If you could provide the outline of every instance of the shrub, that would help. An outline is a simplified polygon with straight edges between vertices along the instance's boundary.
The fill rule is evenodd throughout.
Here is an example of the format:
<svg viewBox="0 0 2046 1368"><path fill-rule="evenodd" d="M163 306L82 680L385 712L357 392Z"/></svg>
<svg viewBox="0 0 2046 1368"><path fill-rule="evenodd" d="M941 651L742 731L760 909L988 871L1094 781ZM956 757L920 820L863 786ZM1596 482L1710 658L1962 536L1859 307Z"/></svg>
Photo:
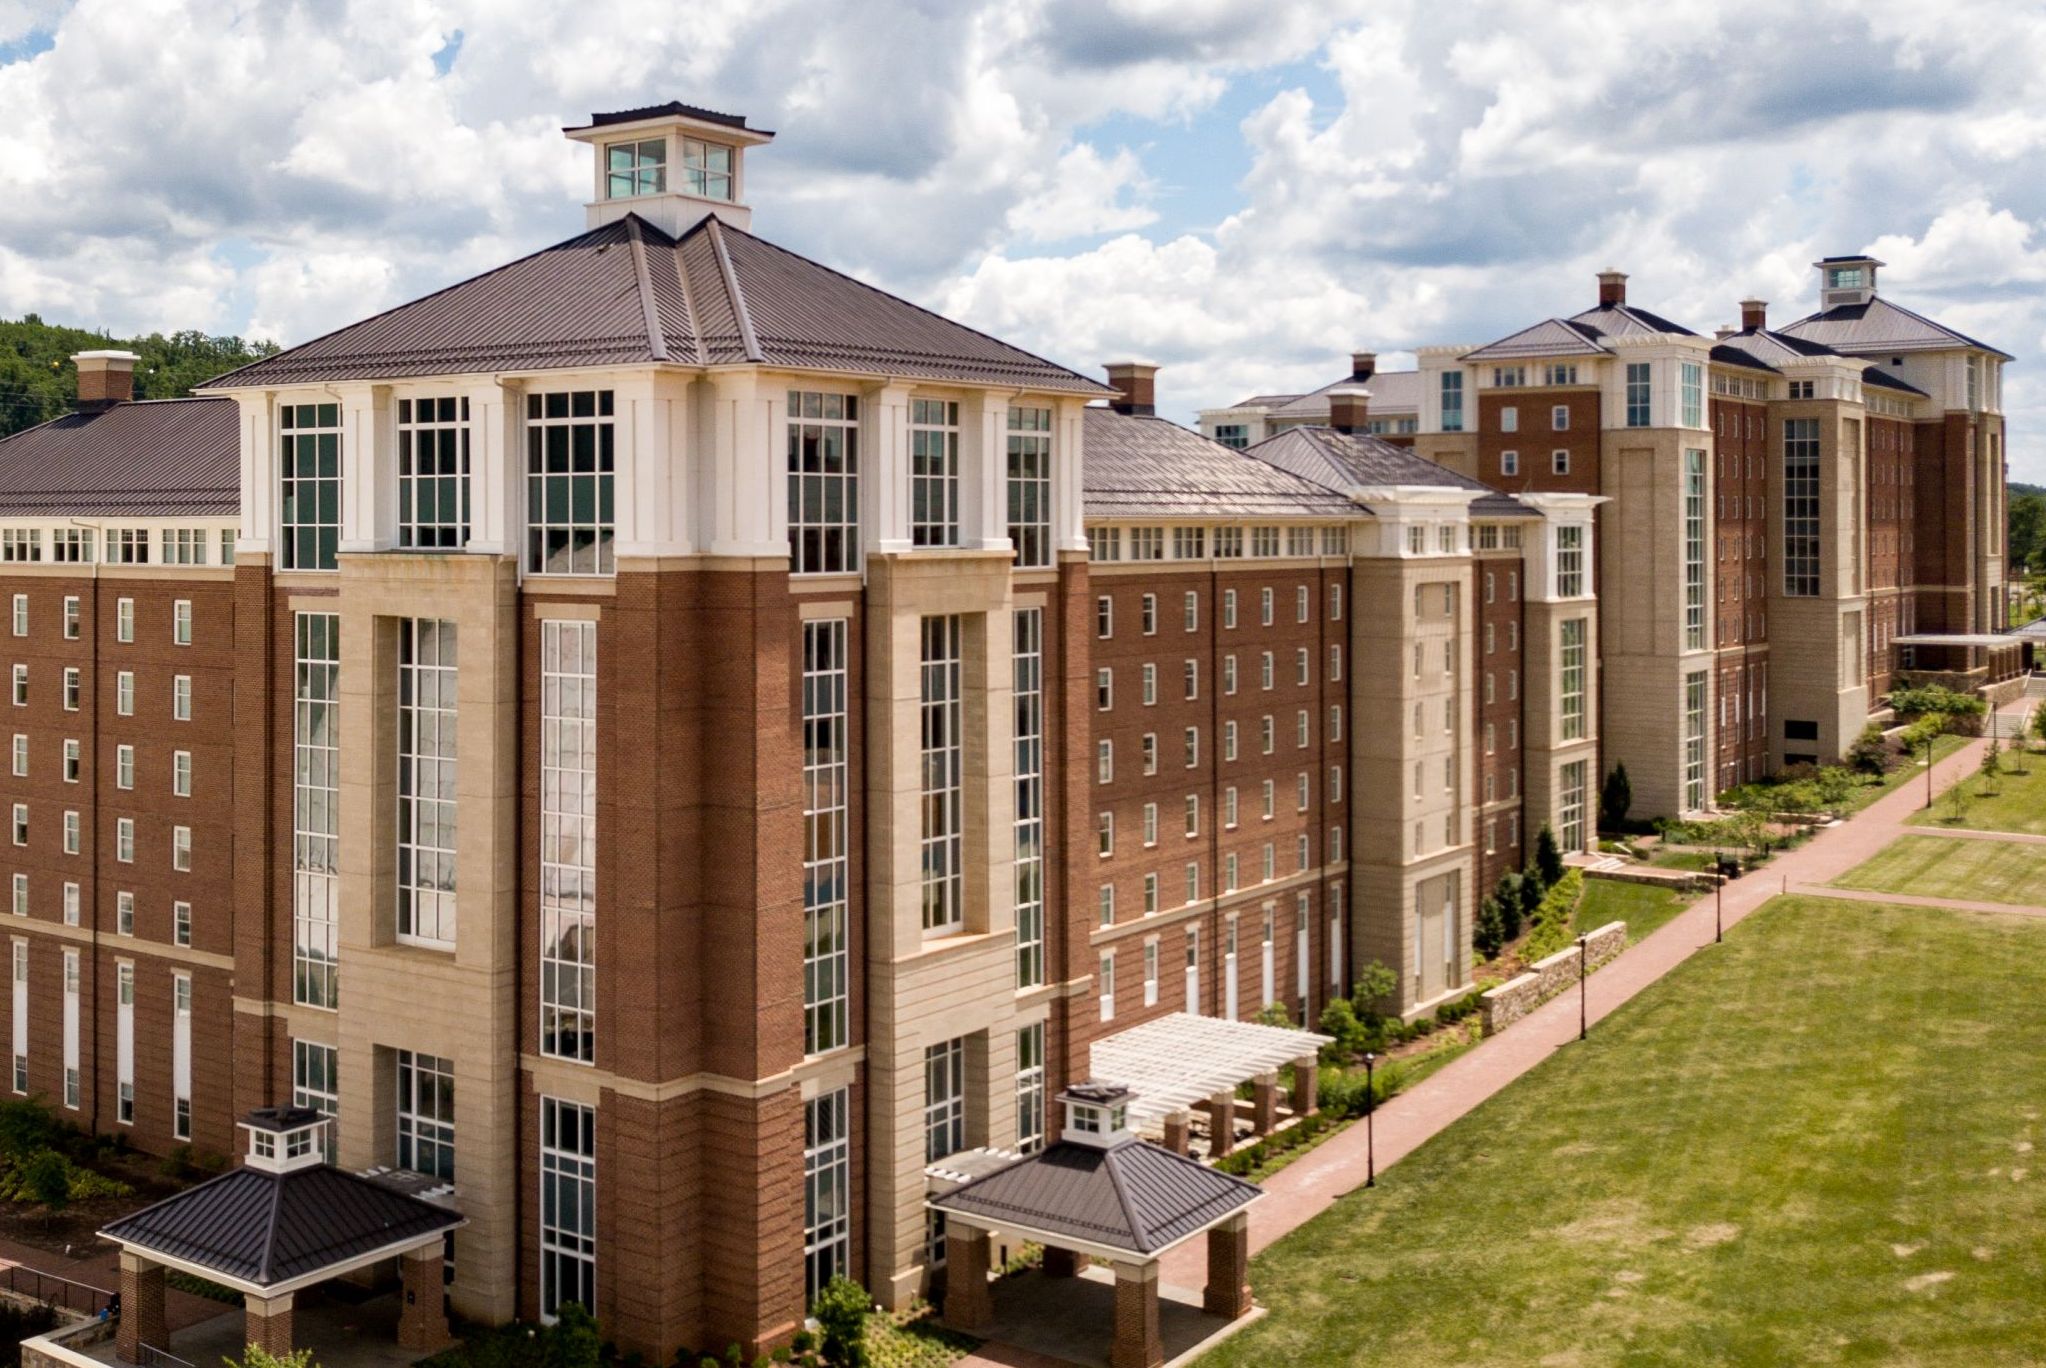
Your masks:
<svg viewBox="0 0 2046 1368"><path fill-rule="evenodd" d="M1600 794L1600 806L1603 825L1607 830L1618 831L1623 829L1631 802L1631 784L1624 762L1616 764L1606 777Z"/></svg>
<svg viewBox="0 0 2046 1368"><path fill-rule="evenodd" d="M1890 703L1899 717L1914 718L1936 713L1954 717L1971 717L1983 715L1985 708L1983 700L1972 694L1963 693L1935 684L1894 688L1890 694Z"/></svg>
<svg viewBox="0 0 2046 1368"><path fill-rule="evenodd" d="M541 1356L542 1368L595 1368L599 1360L600 1342L596 1321L580 1302L568 1301L562 1305L555 1322L545 1333Z"/></svg>
<svg viewBox="0 0 2046 1368"><path fill-rule="evenodd" d="M1581 870L1572 869L1567 871L1557 884L1542 900L1531 919L1532 928L1521 953L1530 962L1544 958L1563 948L1573 940L1571 923L1582 887L1583 875Z"/></svg>
<svg viewBox="0 0 2046 1368"><path fill-rule="evenodd" d="M1888 771L1890 763L1890 754L1880 723L1868 723L1847 752L1847 758L1852 769L1864 775L1879 777Z"/></svg>
<svg viewBox="0 0 2046 1368"><path fill-rule="evenodd" d="M1521 874L1509 870L1501 875L1493 896L1499 908L1502 945L1510 943L1519 937L1525 923L1525 909Z"/></svg>
<svg viewBox="0 0 2046 1368"><path fill-rule="evenodd" d="M1322 1049L1323 1063L1332 1064L1366 1049L1365 1029L1349 1000L1338 997L1327 1004L1317 1023L1319 1033L1331 1038L1332 1043Z"/></svg>
<svg viewBox="0 0 2046 1368"><path fill-rule="evenodd" d="M1473 931L1473 944L1479 955L1486 960L1491 960L1499 954L1505 942L1503 914L1496 899L1488 896L1481 901Z"/></svg>
<svg viewBox="0 0 2046 1368"><path fill-rule="evenodd" d="M60 1128L53 1111L38 1099L21 1098L0 1102L0 1158L21 1158L50 1147L58 1137Z"/></svg>
<svg viewBox="0 0 2046 1368"><path fill-rule="evenodd" d="M856 1281L842 1275L832 1278L818 1294L812 1306L812 1314L819 1324L822 1359L835 1368L864 1368L866 1360L864 1344L865 1325L872 1303L865 1289Z"/></svg>
<svg viewBox="0 0 2046 1368"><path fill-rule="evenodd" d="M1513 920L1513 929L1516 934L1532 923L1547 893L1547 886L1537 878L1524 873L1518 884L1519 902L1518 917Z"/></svg>
<svg viewBox="0 0 2046 1368"><path fill-rule="evenodd" d="M46 1305L37 1304L28 1306L0 1302L0 1368L18 1368L20 1361L20 1341L49 1332L57 1327L58 1319L54 1309Z"/></svg>
<svg viewBox="0 0 2046 1368"><path fill-rule="evenodd" d="M1565 866L1558 841L1549 824L1544 822L1538 831L1535 856L1535 866L1540 875L1544 889L1553 888L1563 877Z"/></svg>
<svg viewBox="0 0 2046 1368"><path fill-rule="evenodd" d="M1275 1000L1263 1008L1254 1019L1258 1024L1289 1028L1293 1026L1290 1010L1284 1002Z"/></svg>
<svg viewBox="0 0 2046 1368"><path fill-rule="evenodd" d="M71 1170L68 1161L54 1150L46 1149L33 1154L22 1166L21 1184L27 1197L43 1206L53 1216L66 1208L71 1200Z"/></svg>
<svg viewBox="0 0 2046 1368"><path fill-rule="evenodd" d="M1358 971L1353 988L1352 1000L1357 1016L1367 1027L1380 1020L1383 1014L1380 1005L1392 997L1398 987L1399 980L1396 971L1378 961L1371 961Z"/></svg>

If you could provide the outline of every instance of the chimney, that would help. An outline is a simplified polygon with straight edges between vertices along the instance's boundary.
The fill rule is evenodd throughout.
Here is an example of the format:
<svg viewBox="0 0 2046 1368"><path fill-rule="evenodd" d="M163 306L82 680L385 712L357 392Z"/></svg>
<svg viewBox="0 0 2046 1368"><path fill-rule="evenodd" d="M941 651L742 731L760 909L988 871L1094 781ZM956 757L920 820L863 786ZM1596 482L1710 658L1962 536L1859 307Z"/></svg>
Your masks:
<svg viewBox="0 0 2046 1368"><path fill-rule="evenodd" d="M1106 364L1105 369L1109 384L1120 392L1120 397L1110 399L1110 407L1117 413L1136 416L1151 416L1155 414L1155 376L1159 366L1141 362L1127 361Z"/></svg>
<svg viewBox="0 0 2046 1368"><path fill-rule="evenodd" d="M1766 301L1755 298L1748 298L1740 302L1742 326L1743 331L1762 331L1766 329Z"/></svg>
<svg viewBox="0 0 2046 1368"><path fill-rule="evenodd" d="M1365 434L1367 427L1370 391L1362 386L1346 385L1331 389L1328 393L1330 404L1330 426L1337 432L1356 435Z"/></svg>
<svg viewBox="0 0 2046 1368"><path fill-rule="evenodd" d="M1352 369L1350 379L1355 382L1361 384L1369 381L1375 373L1376 352L1362 351L1351 352Z"/></svg>
<svg viewBox="0 0 2046 1368"><path fill-rule="evenodd" d="M1598 273L1597 277L1599 284L1599 303L1601 307L1624 305L1626 301L1626 282L1628 278L1626 273L1610 268Z"/></svg>
<svg viewBox="0 0 2046 1368"><path fill-rule="evenodd" d="M140 358L134 353L122 350L97 350L78 353L71 358L77 369L77 409L83 414L95 414L133 398L133 368Z"/></svg>

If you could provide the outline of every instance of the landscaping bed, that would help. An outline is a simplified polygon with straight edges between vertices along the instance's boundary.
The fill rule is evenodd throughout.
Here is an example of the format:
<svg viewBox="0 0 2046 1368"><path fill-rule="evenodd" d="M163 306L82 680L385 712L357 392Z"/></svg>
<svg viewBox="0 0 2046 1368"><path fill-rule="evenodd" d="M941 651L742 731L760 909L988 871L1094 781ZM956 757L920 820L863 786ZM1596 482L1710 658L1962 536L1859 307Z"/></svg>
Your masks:
<svg viewBox="0 0 2046 1368"><path fill-rule="evenodd" d="M181 1190L193 1180L219 1170L194 1163L189 1150L167 1162L128 1149L115 1138L88 1136L38 1099L0 1100L0 1236L59 1256L89 1248L106 1222Z"/></svg>

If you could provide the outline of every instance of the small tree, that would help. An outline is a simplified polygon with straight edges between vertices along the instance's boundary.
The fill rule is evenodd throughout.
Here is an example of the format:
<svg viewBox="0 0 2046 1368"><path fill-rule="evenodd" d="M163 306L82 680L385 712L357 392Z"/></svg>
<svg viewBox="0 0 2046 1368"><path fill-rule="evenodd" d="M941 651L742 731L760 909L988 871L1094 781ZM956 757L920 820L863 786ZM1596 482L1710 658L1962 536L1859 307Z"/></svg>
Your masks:
<svg viewBox="0 0 2046 1368"><path fill-rule="evenodd" d="M1530 872L1521 878L1518 885L1520 899L1519 920L1522 925L1532 923L1547 891L1545 886L1538 876Z"/></svg>
<svg viewBox="0 0 2046 1368"><path fill-rule="evenodd" d="M866 1368L864 1328L872 1303L865 1289L856 1281L841 1275L831 1279L819 1293L812 1307L812 1314L819 1323L822 1358L833 1368Z"/></svg>
<svg viewBox="0 0 2046 1368"><path fill-rule="evenodd" d="M1998 780L2001 770L2000 758L2001 750L1999 737L1992 731L1983 754L1979 770L1981 781L1981 792L1986 796L1994 796L1998 791Z"/></svg>
<svg viewBox="0 0 2046 1368"><path fill-rule="evenodd" d="M1628 811L1631 806L1631 784L1625 765L1621 761L1606 776L1600 796L1603 829L1617 833L1623 830Z"/></svg>
<svg viewBox="0 0 2046 1368"><path fill-rule="evenodd" d="M2046 742L2046 700L2042 700L2039 704L2035 705L2032 711L2030 719L2030 729L2033 736L2042 742Z"/></svg>
<svg viewBox="0 0 2046 1368"><path fill-rule="evenodd" d="M1259 1024L1290 1029L1293 1025L1289 1007L1282 1001L1276 1000L1262 1008L1254 1019Z"/></svg>
<svg viewBox="0 0 2046 1368"><path fill-rule="evenodd" d="M600 1359L601 1343L597 1323L588 1310L580 1302L568 1301L561 1306L555 1323L547 1332L541 1355L542 1368L597 1368Z"/></svg>
<svg viewBox="0 0 2046 1368"><path fill-rule="evenodd" d="M1396 971L1379 961L1372 961L1358 970L1353 987L1352 1000L1358 1019L1368 1027L1382 1018L1381 1003L1391 998L1398 988L1398 976Z"/></svg>
<svg viewBox="0 0 2046 1368"><path fill-rule="evenodd" d="M1473 931L1473 945L1484 960L1491 960L1499 954L1505 943L1502 912L1496 899L1488 896L1481 901Z"/></svg>
<svg viewBox="0 0 2046 1368"><path fill-rule="evenodd" d="M29 1196L44 1208L46 1216L54 1218L68 1206L70 1199L70 1165L62 1155L51 1149L43 1149L32 1155L23 1167L22 1182Z"/></svg>
<svg viewBox="0 0 2046 1368"><path fill-rule="evenodd" d="M1883 737L1883 729L1880 723L1867 724L1846 754L1852 769L1862 774L1880 778L1888 769L1889 753Z"/></svg>
<svg viewBox="0 0 2046 1368"><path fill-rule="evenodd" d="M1519 937L1523 923L1522 876L1516 871L1509 870L1502 874L1492 896L1500 910L1502 943L1510 943Z"/></svg>
<svg viewBox="0 0 2046 1368"><path fill-rule="evenodd" d="M1565 871L1563 856L1558 841L1549 825L1545 822L1539 829L1536 843L1535 866L1539 873L1544 887L1544 892L1561 880Z"/></svg>

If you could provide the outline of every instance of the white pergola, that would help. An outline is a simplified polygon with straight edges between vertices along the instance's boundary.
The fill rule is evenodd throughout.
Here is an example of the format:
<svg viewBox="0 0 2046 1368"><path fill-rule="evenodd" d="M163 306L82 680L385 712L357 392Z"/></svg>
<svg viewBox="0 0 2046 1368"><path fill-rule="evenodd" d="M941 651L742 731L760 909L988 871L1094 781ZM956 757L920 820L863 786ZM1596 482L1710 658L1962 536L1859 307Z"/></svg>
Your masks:
<svg viewBox="0 0 2046 1368"><path fill-rule="evenodd" d="M1315 1055L1331 1038L1304 1030L1180 1013L1160 1017L1092 1043L1089 1069L1093 1078L1124 1085L1132 1091L1129 1112L1131 1124L1151 1131L1162 1127L1166 1118L1194 1107L1249 1080Z"/></svg>

